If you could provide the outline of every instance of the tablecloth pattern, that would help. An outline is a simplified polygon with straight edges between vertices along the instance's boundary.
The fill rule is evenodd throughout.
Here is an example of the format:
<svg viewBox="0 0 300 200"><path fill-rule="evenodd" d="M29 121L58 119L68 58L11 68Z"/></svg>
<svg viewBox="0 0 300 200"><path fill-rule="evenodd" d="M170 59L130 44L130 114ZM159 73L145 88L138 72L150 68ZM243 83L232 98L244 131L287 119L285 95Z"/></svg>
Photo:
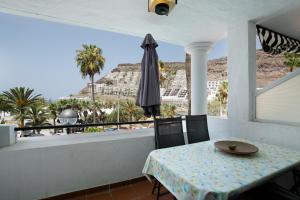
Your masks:
<svg viewBox="0 0 300 200"><path fill-rule="evenodd" d="M152 151L149 155L144 166L143 173L147 175L153 175L159 181L174 195L180 200L202 200L211 199L224 200L228 199L229 195L235 195L247 190L261 183L279 173L300 163L300 152L272 145L249 142L259 147L259 152L251 156L235 156L218 151L214 146L214 141L204 142Z"/></svg>

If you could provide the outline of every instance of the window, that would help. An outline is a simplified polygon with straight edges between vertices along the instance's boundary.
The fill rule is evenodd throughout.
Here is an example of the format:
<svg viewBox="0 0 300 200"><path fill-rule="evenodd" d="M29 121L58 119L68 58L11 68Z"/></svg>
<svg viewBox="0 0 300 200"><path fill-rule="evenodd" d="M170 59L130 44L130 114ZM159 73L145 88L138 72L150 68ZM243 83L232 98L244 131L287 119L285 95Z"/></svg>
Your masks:
<svg viewBox="0 0 300 200"><path fill-rule="evenodd" d="M268 122L281 123L295 125L300 125L300 109L299 105L300 101L300 92L299 88L300 82L300 70L295 66L288 66L285 64L292 59L297 60L300 64L300 56L295 55L288 53L282 53L274 55L264 52L261 48L259 40L257 37L257 42L256 65L257 69L256 76L256 82L257 88L255 96L255 121Z"/></svg>

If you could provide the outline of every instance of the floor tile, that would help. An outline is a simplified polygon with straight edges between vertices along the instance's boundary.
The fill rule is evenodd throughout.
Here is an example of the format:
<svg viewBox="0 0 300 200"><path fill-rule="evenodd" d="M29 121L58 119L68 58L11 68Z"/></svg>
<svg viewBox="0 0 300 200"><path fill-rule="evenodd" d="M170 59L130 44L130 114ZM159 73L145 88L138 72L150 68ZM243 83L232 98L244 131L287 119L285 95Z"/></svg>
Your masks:
<svg viewBox="0 0 300 200"><path fill-rule="evenodd" d="M136 199L139 200L156 200L156 196L152 195L147 195L149 196L144 196L140 198Z"/></svg>
<svg viewBox="0 0 300 200"><path fill-rule="evenodd" d="M140 197L152 195L151 194L153 186L149 181L142 181L140 182L139 182L132 184L132 186L134 190Z"/></svg>
<svg viewBox="0 0 300 200"><path fill-rule="evenodd" d="M96 191L94 192L90 192L86 194L86 200L112 200L112 198L111 193L110 193L107 191L102 191L96 192Z"/></svg>
<svg viewBox="0 0 300 200"><path fill-rule="evenodd" d="M138 197L138 196L132 187L130 185L128 186L124 186L116 188L113 188L111 191L112 199L115 200L131 200Z"/></svg>
<svg viewBox="0 0 300 200"><path fill-rule="evenodd" d="M132 188L132 184L122 184L118 185L114 184L114 186L110 186L109 192L110 190L110 192L123 189L128 188Z"/></svg>
<svg viewBox="0 0 300 200"><path fill-rule="evenodd" d="M77 196L62 198L65 200L85 200L85 195L79 195L81 196Z"/></svg>
<svg viewBox="0 0 300 200"><path fill-rule="evenodd" d="M169 193L169 194L164 195L159 198L159 200L173 200L174 199L172 194Z"/></svg>
<svg viewBox="0 0 300 200"><path fill-rule="evenodd" d="M47 198L47 200L85 200L85 193L83 192L74 192L76 193L71 193L58 196Z"/></svg>

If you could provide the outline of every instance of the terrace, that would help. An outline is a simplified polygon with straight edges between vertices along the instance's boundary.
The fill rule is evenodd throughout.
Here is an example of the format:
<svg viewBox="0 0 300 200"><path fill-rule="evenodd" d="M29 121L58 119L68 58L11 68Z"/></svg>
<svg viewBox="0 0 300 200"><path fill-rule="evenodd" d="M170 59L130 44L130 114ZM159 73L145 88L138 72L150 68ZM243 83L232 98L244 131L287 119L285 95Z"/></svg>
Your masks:
<svg viewBox="0 0 300 200"><path fill-rule="evenodd" d="M294 72L286 80L278 82L271 87L263 91L257 92L256 87L256 23L271 29L300 40L299 14L300 4L299 0L257 0L239 1L225 0L221 1L213 0L196 1L192 0L179 1L173 12L168 16L158 16L147 12L147 1L135 0L129 1L111 0L106 2L102 1L68 1L2 0L0 4L0 12L36 18L61 23L83 26L139 36L143 36L150 31L157 39L183 46L191 56L191 106L193 115L207 114L207 54L214 42L226 37L228 41L228 80L229 86L228 109L228 118L208 117L208 126L211 139L230 138L240 138L300 151L299 71ZM145 162L149 153L155 149L154 136L154 130L150 128L130 131L118 131L113 134L69 135L50 138L20 138L16 144L0 148L0 198L7 200L24 200L48 198L69 193L74 194L58 197L63 199L154 199L149 193L151 186L148 182L140 180ZM14 126L0 125L0 141L7 140L6 136L10 133L10 141L15 136ZM289 188L294 182L289 171L276 178L277 182ZM292 106L281 106L287 105L290 99L286 98L278 98L283 95L294 100ZM274 95L271 91L272 87L279 90ZM160 199L172 199L171 194Z"/></svg>

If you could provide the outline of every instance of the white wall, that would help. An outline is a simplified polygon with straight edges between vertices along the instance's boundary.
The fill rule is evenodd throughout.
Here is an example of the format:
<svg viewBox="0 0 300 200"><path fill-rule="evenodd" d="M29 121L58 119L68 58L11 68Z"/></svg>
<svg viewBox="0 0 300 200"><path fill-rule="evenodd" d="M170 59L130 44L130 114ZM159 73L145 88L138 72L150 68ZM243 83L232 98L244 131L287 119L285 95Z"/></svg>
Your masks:
<svg viewBox="0 0 300 200"><path fill-rule="evenodd" d="M300 127L267 123L253 122L254 116L254 107L255 77L255 71L256 67L255 62L255 49L256 51L255 41L256 31L254 23L244 21L233 23L232 27L229 28L228 37L229 50L228 53L228 68L229 90L229 94L228 107L230 128L229 129L230 135L236 137L241 137L245 138L283 146L295 149L300 150Z"/></svg>
<svg viewBox="0 0 300 200"><path fill-rule="evenodd" d="M278 145L289 148L295 149L300 151L300 126L292 126L268 123L254 122L255 114L254 110L255 106L254 96L256 91L256 66L255 62L256 60L255 53L256 49L255 40L256 34L255 23L245 21L235 22L229 27L228 36L228 43L229 47L228 56L228 75L229 87L228 112L229 118L228 122L229 126L229 132L230 136L244 138L251 140L272 144ZM276 179L278 183L289 188L293 183L291 173L286 173Z"/></svg>
<svg viewBox="0 0 300 200"><path fill-rule="evenodd" d="M225 138L230 136L230 127L229 120L227 119L216 117L208 116L208 124L209 134L211 139L220 139Z"/></svg>
<svg viewBox="0 0 300 200"><path fill-rule="evenodd" d="M148 154L154 147L154 138L151 130L144 132L127 133L125 138L124 134L111 136L91 135L92 139L87 136L87 139L81 138L77 140L75 136L58 136L54 139L47 141L47 137L21 141L17 144L10 147L0 149L0 158L1 162L0 167L0 199L7 200L27 200L38 199L60 194L71 192L125 180L141 176L142 169ZM72 142L65 141L65 144L55 144L68 139Z"/></svg>
<svg viewBox="0 0 300 200"><path fill-rule="evenodd" d="M26 200L39 199L80 190L90 188L122 181L142 176L141 172L149 152L154 149L154 129L141 129L139 130L123 132L73 135L26 138L21 140L16 144L8 147L0 148L0 199L7 200ZM228 132L228 125L227 120L209 117L208 122L211 138L220 138Z"/></svg>
<svg viewBox="0 0 300 200"><path fill-rule="evenodd" d="M232 137L240 137L256 141L282 146L288 148L294 149L300 151L300 127L294 126L283 125L272 123L250 122L238 122L230 120L231 127L230 132Z"/></svg>

